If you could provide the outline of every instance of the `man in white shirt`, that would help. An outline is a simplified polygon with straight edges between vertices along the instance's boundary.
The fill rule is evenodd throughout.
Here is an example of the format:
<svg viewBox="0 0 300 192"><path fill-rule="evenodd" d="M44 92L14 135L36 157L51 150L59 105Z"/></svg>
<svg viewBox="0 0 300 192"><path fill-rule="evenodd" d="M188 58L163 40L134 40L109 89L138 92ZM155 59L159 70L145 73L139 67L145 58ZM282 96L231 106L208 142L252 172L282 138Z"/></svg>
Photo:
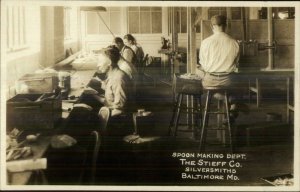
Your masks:
<svg viewBox="0 0 300 192"><path fill-rule="evenodd" d="M199 59L201 66L198 67L197 74L202 77L202 85L204 88L209 86L228 87L240 87L239 82L235 77L233 73L237 71L239 58L239 45L237 41L227 34L225 33L226 25L226 17L222 15L216 15L211 18L211 27L214 34L202 41L199 54ZM236 102L237 98L231 97L231 115L237 118L238 110L248 112L247 107L243 104L239 103L237 106ZM218 94L214 97L223 97Z"/></svg>
<svg viewBox="0 0 300 192"><path fill-rule="evenodd" d="M232 78L231 74L237 69L239 57L239 45L237 41L225 33L226 23L226 17L221 15L216 15L211 18L211 25L213 33L210 37L206 38L201 44L199 55L200 65L201 63L200 73L203 78L202 82L203 86L228 86L232 85Z"/></svg>

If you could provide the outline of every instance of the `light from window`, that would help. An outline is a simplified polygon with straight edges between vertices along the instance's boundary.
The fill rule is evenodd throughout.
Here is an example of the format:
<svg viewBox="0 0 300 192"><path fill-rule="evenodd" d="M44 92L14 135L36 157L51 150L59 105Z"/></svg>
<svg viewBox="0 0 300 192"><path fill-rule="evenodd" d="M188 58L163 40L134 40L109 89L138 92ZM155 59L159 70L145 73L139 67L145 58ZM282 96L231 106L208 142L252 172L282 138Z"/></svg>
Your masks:
<svg viewBox="0 0 300 192"><path fill-rule="evenodd" d="M26 24L26 16L25 7L23 6L7 6L6 10L7 22L7 32L6 30L7 35L7 39L6 44L8 52L11 52L21 50L28 47L27 43Z"/></svg>
<svg viewBox="0 0 300 192"><path fill-rule="evenodd" d="M152 33L162 33L162 8L160 7L129 7L128 12L129 33L154 34Z"/></svg>
<svg viewBox="0 0 300 192"><path fill-rule="evenodd" d="M64 38L66 39L70 39L71 37L71 22L70 24L71 18L71 8L69 7L65 7L64 10Z"/></svg>

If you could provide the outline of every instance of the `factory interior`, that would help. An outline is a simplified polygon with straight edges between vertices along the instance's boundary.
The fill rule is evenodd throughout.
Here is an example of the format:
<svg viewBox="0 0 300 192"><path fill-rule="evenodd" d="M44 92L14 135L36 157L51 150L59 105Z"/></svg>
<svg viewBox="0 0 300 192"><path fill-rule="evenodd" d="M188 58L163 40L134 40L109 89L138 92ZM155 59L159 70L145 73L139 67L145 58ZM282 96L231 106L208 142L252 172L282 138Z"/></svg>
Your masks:
<svg viewBox="0 0 300 192"><path fill-rule="evenodd" d="M1 103L6 106L4 112L6 116L1 121L1 132L6 134L6 140L1 138L2 146L6 146L6 171L3 176L5 187L60 186L99 186L99 190L106 186L118 186L120 191L125 186L154 186L157 191L169 186L188 187L216 186L249 187L296 187L295 179L299 178L299 171L294 167L296 156L295 143L299 144L299 124L294 114L297 96L295 91L299 58L296 52L299 28L296 23L300 4L257 6L245 6L241 4L226 7L221 3L210 6L203 6L197 1L188 6L183 4L159 4L155 5L129 2L125 4L98 2L75 4L65 1L61 4L50 5L36 2L31 4L25 2L4 1L1 5L1 25L5 26L1 33L1 56L6 62L1 61L1 82L7 82L2 89ZM92 80L98 77L98 63L110 45L115 44L118 37L126 43L125 34L131 34L143 52L137 71L133 110L124 114L114 116L114 111L104 106L94 114L94 108L79 102L87 91L101 93L92 86ZM216 93L226 94L222 100L215 97L208 99L209 89L203 88L196 74L201 62L199 58L201 45L204 40L213 34L211 20L214 15L222 15L227 17L226 33L237 41L239 52L239 60L236 72L244 86L238 92L242 107L235 117L234 122L230 120L226 90L220 88ZM199 92L183 91L187 85L201 89ZM209 112L222 109L223 113Z"/></svg>

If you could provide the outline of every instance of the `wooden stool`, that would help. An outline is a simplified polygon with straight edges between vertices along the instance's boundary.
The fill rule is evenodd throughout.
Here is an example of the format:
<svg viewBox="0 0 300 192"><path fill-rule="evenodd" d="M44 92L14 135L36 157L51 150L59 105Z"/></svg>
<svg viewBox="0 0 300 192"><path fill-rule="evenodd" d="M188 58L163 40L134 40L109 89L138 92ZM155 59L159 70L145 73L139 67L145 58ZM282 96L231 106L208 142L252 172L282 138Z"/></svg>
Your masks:
<svg viewBox="0 0 300 192"><path fill-rule="evenodd" d="M201 102L202 88L198 87L196 87L193 85L186 85L182 87L182 88L177 94L176 101L175 99L174 106L172 116L169 127L169 135L177 136L177 131L193 132L193 135L195 139L196 139L200 130L202 122L202 109ZM180 116L182 112L182 109L186 109L188 115L195 115L194 121L190 125L189 123L185 124L179 124L182 125L188 125L189 128L192 127L192 129L186 130L178 130ZM191 96L194 102L194 107L183 107L182 105L182 101L184 96ZM173 133L172 135L172 129L174 125L175 123L175 129Z"/></svg>
<svg viewBox="0 0 300 192"><path fill-rule="evenodd" d="M227 127L230 150L232 153L232 146L231 129L230 116L229 112L228 95L228 89L220 87L205 87L206 92L207 90L207 94L204 111L202 128L201 132L200 143L199 149L204 151L206 142L207 132L209 130L226 130L226 128L220 128L222 127L208 129L209 121L209 116L210 114L214 114L218 115L223 114L227 120ZM224 99L220 100L219 98L218 100L218 110L216 111L211 111L212 98L215 93L218 93L224 95ZM221 111L220 102L221 101L223 101L225 109Z"/></svg>

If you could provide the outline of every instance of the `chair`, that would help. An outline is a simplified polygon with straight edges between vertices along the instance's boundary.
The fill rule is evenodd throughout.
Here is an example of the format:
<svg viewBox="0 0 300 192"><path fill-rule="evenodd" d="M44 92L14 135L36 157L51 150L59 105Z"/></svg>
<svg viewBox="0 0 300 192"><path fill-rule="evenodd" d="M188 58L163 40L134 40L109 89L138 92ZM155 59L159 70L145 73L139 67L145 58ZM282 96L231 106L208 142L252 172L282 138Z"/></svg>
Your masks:
<svg viewBox="0 0 300 192"><path fill-rule="evenodd" d="M95 178L97 170L97 162L99 154L99 151L103 140L101 136L106 128L108 121L110 113L109 109L105 107L102 107L99 111L98 118L99 116L100 125L99 129L97 129L98 127L95 128L98 130L92 130L90 134L91 138L91 145L90 149L92 150L91 155L91 159L90 164L85 168L89 169L90 167L90 176L90 180L87 181L91 183L89 184L94 184L95 182Z"/></svg>
<svg viewBox="0 0 300 192"><path fill-rule="evenodd" d="M98 116L100 121L101 127L100 125L100 130L102 134L105 134L107 127L108 123L111 113L109 108L105 107L101 107L99 111Z"/></svg>
<svg viewBox="0 0 300 192"><path fill-rule="evenodd" d="M101 129L100 131L98 124L98 119L97 114L94 113L89 105L83 104L75 104L73 109L70 115L68 120L69 128L71 129L69 134L75 137L79 145L77 150L83 149L87 152L81 152L78 154L84 155L82 165L82 170L79 176L79 182L89 184L95 184L95 177L97 166L98 155L99 151L102 141L100 138ZM75 150L75 154L77 154ZM80 167L79 165L76 166Z"/></svg>
<svg viewBox="0 0 300 192"><path fill-rule="evenodd" d="M202 111L201 100L202 90L201 81L197 80L193 80L183 79L178 76L178 74L175 74L173 80L173 89L174 95L177 95L175 100L174 101L173 111L171 119L169 126L169 135L177 136L177 132L180 131L189 132L193 132L193 135L196 140L201 127L202 117ZM179 124L179 123L180 117L182 113L182 109L186 109L188 117L193 117L192 118L192 122L191 124L189 118L188 119L186 124ZM192 98L194 106L188 107L186 107L182 106L182 102L184 96ZM178 129L178 125L187 125L189 129L188 130ZM175 125L174 131L172 130Z"/></svg>
<svg viewBox="0 0 300 192"><path fill-rule="evenodd" d="M146 71L147 66L152 64L152 62L148 54L147 53L142 61L142 65L141 65L142 67L140 75L141 75L141 79L144 83L144 79L145 77L152 80L153 81L153 85L155 88L156 84L156 78L151 75L148 73Z"/></svg>
<svg viewBox="0 0 300 192"><path fill-rule="evenodd" d="M229 142L230 150L232 153L232 143L231 126L229 110L229 100L228 95L229 89L220 87L205 87L204 90L206 90L207 94L206 99L204 113L203 117L203 121L200 139L200 146L199 144L200 151L204 151L206 142L207 132L209 130L223 130L225 131L227 127L228 134L228 138ZM217 128L210 128L208 129L209 122L209 118L210 114L214 114L218 115L222 114L225 115L226 122L227 124L226 128L221 128L219 124ZM222 99L218 99L218 109L215 111L211 111L212 98L216 92L223 95L225 97ZM220 106L222 100L225 108L222 110Z"/></svg>
<svg viewBox="0 0 300 192"><path fill-rule="evenodd" d="M95 140L94 146L92 159L91 174L91 184L94 184L95 182L95 177L97 166L98 155L101 143L100 135L98 131L97 132L96 130L91 132L92 137L94 137L94 142Z"/></svg>

